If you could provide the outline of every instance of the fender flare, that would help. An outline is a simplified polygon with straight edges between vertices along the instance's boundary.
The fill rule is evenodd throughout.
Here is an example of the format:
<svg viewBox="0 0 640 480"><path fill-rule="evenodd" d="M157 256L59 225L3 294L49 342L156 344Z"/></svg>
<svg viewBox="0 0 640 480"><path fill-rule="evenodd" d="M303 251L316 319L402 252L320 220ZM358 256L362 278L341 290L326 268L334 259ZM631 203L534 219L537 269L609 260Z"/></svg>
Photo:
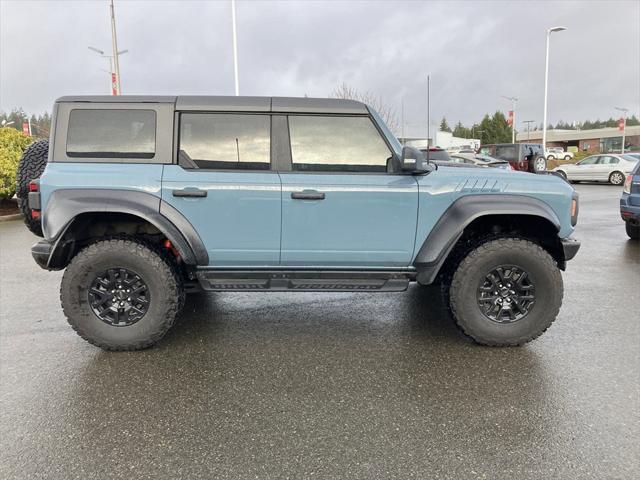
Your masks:
<svg viewBox="0 0 640 480"><path fill-rule="evenodd" d="M43 217L43 231L46 239L52 246L49 262L62 252L64 247L61 241L70 227L81 214L90 213L124 213L139 217L153 225L168 238L178 251L186 265L208 265L209 261L208 254L203 242L193 226L180 212L157 196L149 193L131 190L109 189L57 189L50 195Z"/></svg>
<svg viewBox="0 0 640 480"><path fill-rule="evenodd" d="M413 264L418 272L418 281L423 284L429 284L433 282L454 246L462 235L465 228L472 222L481 217L491 215L527 215L540 217L550 222L558 232L561 228L561 224L557 216L548 204L536 198L519 195L497 195L483 194L481 195L466 195L453 202L436 223L419 250L414 260Z"/></svg>

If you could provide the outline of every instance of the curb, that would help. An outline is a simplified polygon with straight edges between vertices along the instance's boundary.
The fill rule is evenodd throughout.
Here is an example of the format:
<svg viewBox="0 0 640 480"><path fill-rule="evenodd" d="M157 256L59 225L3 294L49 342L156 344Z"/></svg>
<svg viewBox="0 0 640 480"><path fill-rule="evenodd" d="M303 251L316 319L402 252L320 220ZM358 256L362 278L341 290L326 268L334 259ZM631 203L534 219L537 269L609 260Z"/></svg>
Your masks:
<svg viewBox="0 0 640 480"><path fill-rule="evenodd" d="M20 220L25 216L21 213L17 214L14 214L10 215L0 216L0 223L5 222L17 220Z"/></svg>

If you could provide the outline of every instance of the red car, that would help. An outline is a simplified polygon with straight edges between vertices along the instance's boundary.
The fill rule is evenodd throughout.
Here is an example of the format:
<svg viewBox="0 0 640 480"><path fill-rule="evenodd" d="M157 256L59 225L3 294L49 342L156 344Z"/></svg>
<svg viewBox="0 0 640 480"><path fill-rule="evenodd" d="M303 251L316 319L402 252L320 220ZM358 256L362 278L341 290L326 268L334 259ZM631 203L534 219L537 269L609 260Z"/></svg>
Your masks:
<svg viewBox="0 0 640 480"><path fill-rule="evenodd" d="M480 145L479 154L488 155L497 159L508 161L514 170L526 171L534 173L538 173L546 171L546 161L541 144L522 143L516 144L511 143L509 144L494 144Z"/></svg>

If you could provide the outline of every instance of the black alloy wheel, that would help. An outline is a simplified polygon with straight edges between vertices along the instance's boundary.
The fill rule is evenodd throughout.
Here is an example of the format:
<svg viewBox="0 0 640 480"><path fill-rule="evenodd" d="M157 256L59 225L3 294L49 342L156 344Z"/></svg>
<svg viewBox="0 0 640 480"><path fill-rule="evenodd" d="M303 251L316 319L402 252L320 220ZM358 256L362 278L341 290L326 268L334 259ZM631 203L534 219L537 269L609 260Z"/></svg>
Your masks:
<svg viewBox="0 0 640 480"><path fill-rule="evenodd" d="M150 291L143 279L133 271L123 268L112 268L98 274L93 281L88 293L90 307L95 315L102 321L112 326L121 327L131 326L143 318L150 306Z"/></svg>
<svg viewBox="0 0 640 480"><path fill-rule="evenodd" d="M521 267L514 265L501 265L490 271L484 278L478 288L477 293L478 306L487 318L498 323L511 323L519 321L529 314L535 303L535 288L528 273Z"/></svg>

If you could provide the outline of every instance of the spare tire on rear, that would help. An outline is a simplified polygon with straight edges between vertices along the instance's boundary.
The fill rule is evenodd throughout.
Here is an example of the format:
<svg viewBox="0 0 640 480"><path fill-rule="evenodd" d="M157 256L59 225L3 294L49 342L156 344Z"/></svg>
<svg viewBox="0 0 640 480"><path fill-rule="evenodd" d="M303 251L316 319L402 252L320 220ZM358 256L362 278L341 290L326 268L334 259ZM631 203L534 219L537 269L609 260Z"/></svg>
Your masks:
<svg viewBox="0 0 640 480"><path fill-rule="evenodd" d="M539 173L543 172L547 170L547 160L542 156L538 156L531 162L530 167L530 171L533 173Z"/></svg>
<svg viewBox="0 0 640 480"><path fill-rule="evenodd" d="M27 227L34 234L42 237L43 233L40 219L32 219L31 210L28 205L29 182L39 178L45 169L47 161L49 144L48 140L40 140L30 145L23 154L18 167L17 174L17 195L21 212L24 214L24 220Z"/></svg>

